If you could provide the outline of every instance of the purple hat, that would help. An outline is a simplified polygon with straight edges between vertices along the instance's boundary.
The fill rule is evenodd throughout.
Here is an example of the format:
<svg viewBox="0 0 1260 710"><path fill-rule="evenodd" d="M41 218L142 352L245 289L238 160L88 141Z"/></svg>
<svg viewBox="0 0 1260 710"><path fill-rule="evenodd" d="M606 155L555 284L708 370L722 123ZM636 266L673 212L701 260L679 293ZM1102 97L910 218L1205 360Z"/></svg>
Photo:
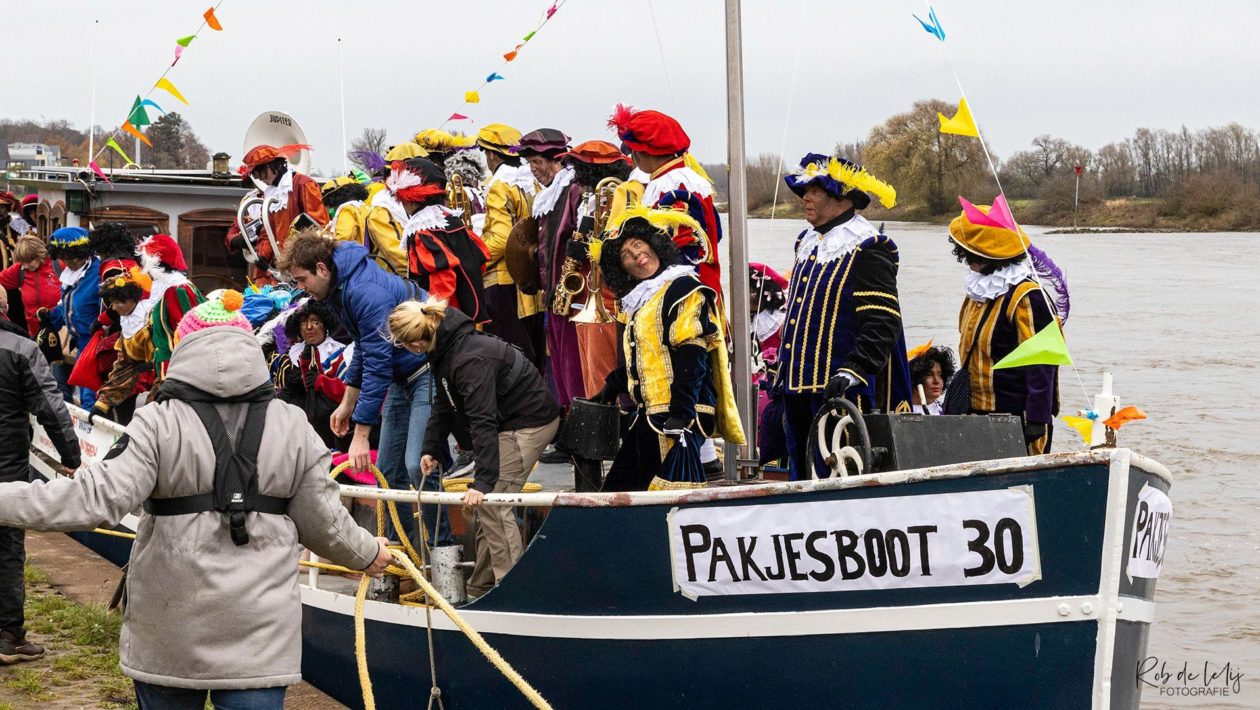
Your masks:
<svg viewBox="0 0 1260 710"><path fill-rule="evenodd" d="M569 150L570 137L558 130L547 128L543 128L529 132L522 137L517 148L517 154L526 158L536 155L541 155L551 158L558 158L560 154Z"/></svg>

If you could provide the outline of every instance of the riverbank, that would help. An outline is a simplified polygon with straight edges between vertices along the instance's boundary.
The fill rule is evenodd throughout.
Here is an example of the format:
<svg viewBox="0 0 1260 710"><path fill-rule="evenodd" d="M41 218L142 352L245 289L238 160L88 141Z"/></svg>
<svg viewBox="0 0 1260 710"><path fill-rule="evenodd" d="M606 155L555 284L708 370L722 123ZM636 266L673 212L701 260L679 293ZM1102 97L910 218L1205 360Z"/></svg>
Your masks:
<svg viewBox="0 0 1260 710"><path fill-rule="evenodd" d="M1020 222L1070 230L1062 233L1131 232L1225 232L1260 231L1260 211L1247 210L1235 205L1201 205L1199 209L1185 210L1187 206L1153 198L1126 198L1100 201L1082 205L1080 213L1074 216L1070 208L1063 210L1040 200L1011 200L1012 211ZM933 215L922 204L907 204L888 210L874 204L862 213L871 222L896 221L946 225L958 214ZM803 219L803 209L801 201L790 194L772 210L775 219ZM749 211L752 218L770 218L772 213L770 205Z"/></svg>

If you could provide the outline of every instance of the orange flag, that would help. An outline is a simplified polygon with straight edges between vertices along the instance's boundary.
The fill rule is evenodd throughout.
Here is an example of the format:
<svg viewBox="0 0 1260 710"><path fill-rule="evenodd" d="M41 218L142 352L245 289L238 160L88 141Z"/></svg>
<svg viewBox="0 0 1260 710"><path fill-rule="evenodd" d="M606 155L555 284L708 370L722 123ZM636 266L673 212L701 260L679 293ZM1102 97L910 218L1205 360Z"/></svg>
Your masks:
<svg viewBox="0 0 1260 710"><path fill-rule="evenodd" d="M1126 423L1131 421L1147 419L1146 413L1138 407L1132 406L1126 406L1104 421L1104 425L1112 429L1118 429Z"/></svg>
<svg viewBox="0 0 1260 710"><path fill-rule="evenodd" d="M139 140L152 148L152 142L142 133L138 130L128 121L124 121L121 126L121 129L134 136Z"/></svg>
<svg viewBox="0 0 1260 710"><path fill-rule="evenodd" d="M215 15L214 8L212 7L206 11L203 16L207 24L212 30L221 31L222 27Z"/></svg>

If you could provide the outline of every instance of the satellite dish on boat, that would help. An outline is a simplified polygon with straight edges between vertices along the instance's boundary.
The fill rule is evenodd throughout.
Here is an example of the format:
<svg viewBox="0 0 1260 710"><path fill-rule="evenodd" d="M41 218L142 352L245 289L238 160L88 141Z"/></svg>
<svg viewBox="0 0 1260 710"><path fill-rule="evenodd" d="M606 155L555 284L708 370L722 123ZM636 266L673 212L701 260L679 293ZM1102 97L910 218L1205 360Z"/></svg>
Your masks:
<svg viewBox="0 0 1260 710"><path fill-rule="evenodd" d="M244 141L242 156L259 145L270 145L276 147L287 145L307 143L305 135L297 121L287 114L279 111L266 111L253 120L248 129ZM310 151L302 150L289 162L300 173L309 174L311 166Z"/></svg>

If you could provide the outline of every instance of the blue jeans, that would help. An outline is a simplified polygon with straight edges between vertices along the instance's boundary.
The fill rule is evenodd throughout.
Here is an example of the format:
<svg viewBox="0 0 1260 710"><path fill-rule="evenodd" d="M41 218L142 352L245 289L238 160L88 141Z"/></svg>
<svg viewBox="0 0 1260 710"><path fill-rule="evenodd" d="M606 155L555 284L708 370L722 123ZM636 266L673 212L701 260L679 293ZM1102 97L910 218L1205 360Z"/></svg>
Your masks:
<svg viewBox="0 0 1260 710"><path fill-rule="evenodd" d="M136 680L134 684L137 699L140 710L203 710L208 691L210 696L210 700L216 710L283 710L286 687L234 690L222 689L209 691L169 687L149 684Z"/></svg>
<svg viewBox="0 0 1260 710"><path fill-rule="evenodd" d="M408 490L408 486L434 492L441 491L439 477L435 474L421 480L420 462L424 438L432 406L433 389L431 376L427 370L406 383L395 382L390 386L383 405L377 464L392 489ZM429 546L440 546L454 544L450 529L448 511L443 511L439 518L439 505L422 505L420 513L425 527L429 532ZM399 515L405 532L412 540L416 538L411 505L399 504Z"/></svg>

